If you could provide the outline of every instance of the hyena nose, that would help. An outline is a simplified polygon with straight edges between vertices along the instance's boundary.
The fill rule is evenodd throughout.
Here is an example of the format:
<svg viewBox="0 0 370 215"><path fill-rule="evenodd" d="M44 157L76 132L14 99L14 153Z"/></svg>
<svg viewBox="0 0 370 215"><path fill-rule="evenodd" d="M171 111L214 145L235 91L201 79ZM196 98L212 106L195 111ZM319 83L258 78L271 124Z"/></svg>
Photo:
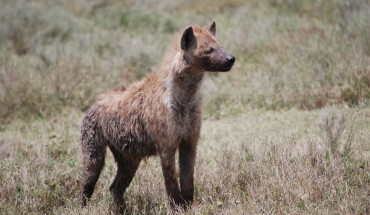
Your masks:
<svg viewBox="0 0 370 215"><path fill-rule="evenodd" d="M227 61L230 63L234 63L236 58L235 57L235 56L230 55L227 57Z"/></svg>

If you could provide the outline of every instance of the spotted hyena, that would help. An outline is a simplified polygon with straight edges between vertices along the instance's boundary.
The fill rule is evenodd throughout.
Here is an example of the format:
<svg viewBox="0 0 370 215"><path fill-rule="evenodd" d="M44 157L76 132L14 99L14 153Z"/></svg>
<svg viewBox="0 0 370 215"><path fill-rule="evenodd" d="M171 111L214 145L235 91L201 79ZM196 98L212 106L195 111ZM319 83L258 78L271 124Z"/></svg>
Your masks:
<svg viewBox="0 0 370 215"><path fill-rule="evenodd" d="M140 81L126 87L119 87L100 96L90 109L86 113L82 122L81 137L83 156L83 166L81 198L84 206L91 196L104 164L107 145L112 152L118 167L117 174L109 189L112 194L116 211L123 212L125 208L123 194L130 183L143 158L154 155L159 155L162 167L166 190L172 205L188 205L193 201L194 185L193 178L197 144L201 127L201 96L199 91L205 71L225 72L231 69L235 61L235 57L225 52L215 38L216 26L214 21L204 28L194 25L187 28L175 37L173 44L167 53L158 71L152 73ZM178 183L175 164L175 153L179 150L180 187Z"/></svg>

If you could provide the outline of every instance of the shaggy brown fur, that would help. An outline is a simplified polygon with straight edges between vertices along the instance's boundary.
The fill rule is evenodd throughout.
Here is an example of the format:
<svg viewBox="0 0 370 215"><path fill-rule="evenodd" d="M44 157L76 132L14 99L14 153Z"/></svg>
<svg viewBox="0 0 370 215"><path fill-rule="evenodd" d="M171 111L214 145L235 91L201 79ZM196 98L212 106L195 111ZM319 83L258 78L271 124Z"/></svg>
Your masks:
<svg viewBox="0 0 370 215"><path fill-rule="evenodd" d="M126 88L122 87L115 89L100 96L95 104L87 111L82 123L81 136L82 147L84 158L84 166L82 178L82 200L84 205L91 196L104 164L104 160L107 146L111 149L118 166L117 174L109 190L113 195L115 206L118 212L123 212L125 208L123 198L123 193L130 183L141 161L145 157L158 154L161 160L166 190L172 205L186 205L192 202L194 189L193 182L194 167L197 143L201 126L201 97L199 91L205 71L226 71L230 70L235 60L234 56L228 55L216 41L215 36L216 28L215 21L204 28L194 25L186 29L182 34L175 37L173 46L168 52L159 70L140 81ZM180 181L180 189L177 180L175 162L175 152L179 149Z"/></svg>

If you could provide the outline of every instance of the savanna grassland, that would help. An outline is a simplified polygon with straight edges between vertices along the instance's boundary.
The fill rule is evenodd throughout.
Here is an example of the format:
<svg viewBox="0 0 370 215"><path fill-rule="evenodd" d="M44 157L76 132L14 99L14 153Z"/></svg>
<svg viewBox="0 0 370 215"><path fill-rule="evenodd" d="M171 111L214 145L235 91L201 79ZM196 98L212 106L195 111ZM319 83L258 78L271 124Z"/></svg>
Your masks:
<svg viewBox="0 0 370 215"><path fill-rule="evenodd" d="M169 1L141 0L137 1L37 0L0 0L0 214L107 214L112 200L108 188L115 175L116 167L110 152L93 197L87 208L81 209L78 197L82 157L79 140L80 126L84 111L91 105L99 94L120 84L128 85L155 70L169 45L175 32L191 23L205 25L214 19L217 23L217 38L227 51L238 57L235 66L230 73L209 74L203 84L203 123L195 173L195 202L190 210L176 212L180 214L370 214L370 2L366 0L305 0L275 0L245 1L241 0ZM170 214L159 159L154 157L142 162L125 198L128 206L133 214Z"/></svg>

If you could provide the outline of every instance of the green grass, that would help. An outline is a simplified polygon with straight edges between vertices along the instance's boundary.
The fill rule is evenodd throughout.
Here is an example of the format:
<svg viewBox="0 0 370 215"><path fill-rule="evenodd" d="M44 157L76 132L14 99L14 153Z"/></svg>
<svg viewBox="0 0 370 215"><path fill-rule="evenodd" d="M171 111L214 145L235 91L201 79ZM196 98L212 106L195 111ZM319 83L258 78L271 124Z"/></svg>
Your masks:
<svg viewBox="0 0 370 215"><path fill-rule="evenodd" d="M205 84L204 91L212 96L205 97L205 114L209 116L220 115L224 112L231 113L241 113L251 108L276 109L313 109L335 104L354 106L370 99L369 89L370 85L369 54L370 5L366 0L346 1L315 1L266 0L247 3L239 0L217 1L199 3L194 1L171 1L159 3L121 3L114 1L104 4L95 4L82 1L71 2L60 0L52 4L42 3L44 1L8 1L2 0L0 12L0 99L0 119L5 122L15 118L26 118L33 115L45 117L65 106L78 108L85 110L99 94L121 83L128 84L136 81L155 69L172 39L174 32L192 23L204 25L215 19L218 25L218 38L222 45L231 53L237 56L237 62L233 71L226 75L210 75Z"/></svg>
<svg viewBox="0 0 370 215"><path fill-rule="evenodd" d="M0 214L109 214L111 198L108 188L114 176L116 168L110 153L92 200L87 209L81 209L78 202L79 180L82 156L79 141L80 125L83 113L94 101L99 94L120 84L128 85L156 69L175 32L194 22L204 26L214 19L217 23L217 37L226 50L237 57L236 65L230 73L209 74L202 87L204 98L204 120L196 167L196 201L187 214L367 214L369 210L368 190L370 149L370 111L369 107L370 93L370 3L366 0L309 0L305 1L279 0L244 1L240 0L170 1L90 1L0 0ZM134 214L166 214L170 212L165 193L159 160L152 157L142 164L126 195L128 205Z"/></svg>

